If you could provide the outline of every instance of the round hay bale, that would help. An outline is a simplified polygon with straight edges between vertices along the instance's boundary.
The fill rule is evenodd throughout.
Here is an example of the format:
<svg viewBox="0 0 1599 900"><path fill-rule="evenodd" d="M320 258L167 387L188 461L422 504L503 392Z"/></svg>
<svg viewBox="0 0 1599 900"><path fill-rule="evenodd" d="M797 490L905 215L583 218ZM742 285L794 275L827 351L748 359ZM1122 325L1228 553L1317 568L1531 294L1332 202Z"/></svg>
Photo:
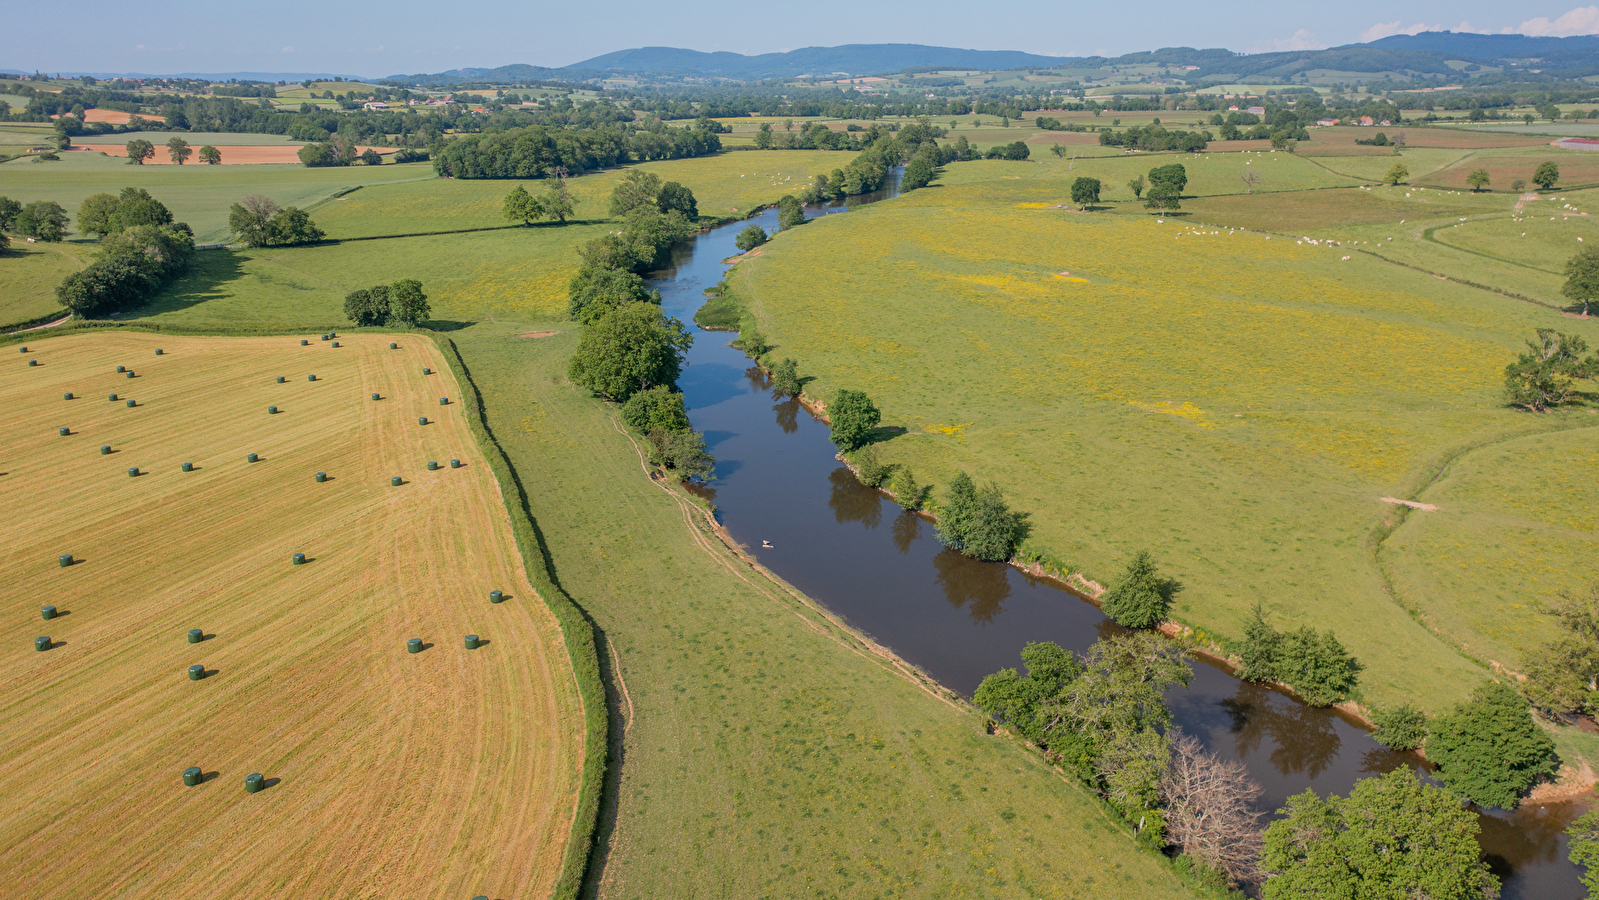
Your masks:
<svg viewBox="0 0 1599 900"><path fill-rule="evenodd" d="M391 342L389 346L390 350L398 349L398 344Z"/></svg>
<svg viewBox="0 0 1599 900"><path fill-rule="evenodd" d="M200 784L203 779L203 773L200 767L187 767L182 774L182 781L185 786L193 787Z"/></svg>
<svg viewBox="0 0 1599 900"><path fill-rule="evenodd" d="M114 402L118 401L119 397L117 393L111 393L108 397L108 402Z"/></svg>
<svg viewBox="0 0 1599 900"><path fill-rule="evenodd" d="M73 392L66 392L63 399L69 401L75 399Z"/></svg>
<svg viewBox="0 0 1599 900"><path fill-rule="evenodd" d="M286 382L285 376L276 376L276 383L282 384Z"/></svg>
<svg viewBox="0 0 1599 900"><path fill-rule="evenodd" d="M480 642L479 636L475 634L469 634L464 637L465 649L470 650L475 650L479 648Z"/></svg>
<svg viewBox="0 0 1599 900"><path fill-rule="evenodd" d="M67 427L61 427L59 430L59 436L70 436L70 429Z"/></svg>
<svg viewBox="0 0 1599 900"><path fill-rule="evenodd" d="M292 565L303 565L306 561L305 554L297 552L292 555L291 559Z"/></svg>
<svg viewBox="0 0 1599 900"><path fill-rule="evenodd" d="M28 359L28 367L34 367L38 365L38 360L34 359Z"/></svg>
<svg viewBox="0 0 1599 900"><path fill-rule="evenodd" d="M303 346L307 346L309 342L308 341L307 339L301 339L300 341L300 345Z"/></svg>
<svg viewBox="0 0 1599 900"><path fill-rule="evenodd" d="M187 633L187 642L191 644L196 644L202 642L204 635L202 629L190 629Z"/></svg>
<svg viewBox="0 0 1599 900"><path fill-rule="evenodd" d="M333 341L331 346L334 348L338 348L341 346L339 341Z"/></svg>
<svg viewBox="0 0 1599 900"><path fill-rule="evenodd" d="M25 345L20 347L19 352L25 354L28 352L28 347Z"/></svg>
<svg viewBox="0 0 1599 900"><path fill-rule="evenodd" d="M126 407L133 408L137 406L137 402L133 399L128 399L125 403Z"/></svg>
<svg viewBox="0 0 1599 900"><path fill-rule="evenodd" d="M181 464L181 471L186 472L193 472L193 462L185 462Z"/></svg>
<svg viewBox="0 0 1599 900"><path fill-rule="evenodd" d="M34 644L35 650L40 652L50 650L53 644L52 639L48 636L40 636L35 638Z"/></svg>
<svg viewBox="0 0 1599 900"><path fill-rule="evenodd" d="M53 605L46 605L41 608L41 615L43 620L50 620L56 617L57 611L57 607Z"/></svg>
<svg viewBox="0 0 1599 900"><path fill-rule="evenodd" d="M136 477L140 475L140 469L137 467L131 467L127 470L129 477Z"/></svg>
<svg viewBox="0 0 1599 900"><path fill-rule="evenodd" d="M113 449L108 445L103 445L100 449L101 455L110 455Z"/></svg>
<svg viewBox="0 0 1599 900"><path fill-rule="evenodd" d="M254 453L248 453L247 456L247 463L256 463L259 459L258 454Z"/></svg>
<svg viewBox="0 0 1599 900"><path fill-rule="evenodd" d="M491 590L489 593L489 598L492 604L497 604L503 602L504 598L504 593L500 590Z"/></svg>
<svg viewBox="0 0 1599 900"><path fill-rule="evenodd" d="M278 407L274 405L268 406L268 411L269 415L274 415L278 413Z"/></svg>
<svg viewBox="0 0 1599 900"><path fill-rule="evenodd" d="M205 676L205 669L203 665L199 664L195 664L188 667L187 671L189 680L194 681L202 680Z"/></svg>
<svg viewBox="0 0 1599 900"><path fill-rule="evenodd" d="M438 468L438 463L435 461L429 461L427 464L427 469L430 471L436 471Z"/></svg>
<svg viewBox="0 0 1599 900"><path fill-rule="evenodd" d="M159 356L163 355L164 353L163 349L159 348L155 348L154 355Z"/></svg>
<svg viewBox="0 0 1599 900"><path fill-rule="evenodd" d="M131 370L126 372L126 377L130 379L135 377L135 373Z"/></svg>
<svg viewBox="0 0 1599 900"><path fill-rule="evenodd" d="M375 392L371 394L371 401L378 401L381 399L379 393Z"/></svg>
<svg viewBox="0 0 1599 900"><path fill-rule="evenodd" d="M407 652L413 654L422 652L423 648L423 641L418 638L412 638L407 640Z"/></svg>
<svg viewBox="0 0 1599 900"><path fill-rule="evenodd" d="M127 370L125 366L120 365L116 367L116 372L119 374L125 373Z"/></svg>
<svg viewBox="0 0 1599 900"><path fill-rule="evenodd" d="M424 367L423 371L424 375L430 375L433 373L429 367Z"/></svg>
<svg viewBox="0 0 1599 900"><path fill-rule="evenodd" d="M450 468L456 469L461 467L461 461L457 458L452 458L449 462Z"/></svg>
<svg viewBox="0 0 1599 900"><path fill-rule="evenodd" d="M265 785L264 777L259 773L250 773L245 780L245 788L248 793L255 793L264 789Z"/></svg>
<svg viewBox="0 0 1599 900"><path fill-rule="evenodd" d="M73 553L60 554L58 560L60 567L66 567L71 566L75 561Z"/></svg>
<svg viewBox="0 0 1599 900"><path fill-rule="evenodd" d="M445 406L449 404L449 401L447 397L439 397L439 406Z"/></svg>
<svg viewBox="0 0 1599 900"><path fill-rule="evenodd" d="M424 415L423 417L419 417L418 421L419 425L425 426L429 423L427 419Z"/></svg>
<svg viewBox="0 0 1599 900"><path fill-rule="evenodd" d="M318 379L315 374L308 374L308 382L314 382Z"/></svg>
<svg viewBox="0 0 1599 900"><path fill-rule="evenodd" d="M325 483L328 475L324 472L316 472L314 477L316 483Z"/></svg>
<svg viewBox="0 0 1599 900"><path fill-rule="evenodd" d="M391 486L402 486L402 478L398 476L393 476L395 477L391 477Z"/></svg>

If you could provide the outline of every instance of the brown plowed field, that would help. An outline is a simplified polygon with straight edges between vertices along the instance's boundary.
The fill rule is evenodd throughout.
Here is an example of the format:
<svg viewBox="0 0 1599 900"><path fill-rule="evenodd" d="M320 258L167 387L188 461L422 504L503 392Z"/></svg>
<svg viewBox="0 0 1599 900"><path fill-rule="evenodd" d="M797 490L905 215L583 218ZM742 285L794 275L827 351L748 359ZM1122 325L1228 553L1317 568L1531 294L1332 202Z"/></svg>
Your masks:
<svg viewBox="0 0 1599 900"><path fill-rule="evenodd" d="M97 333L40 339L25 357L9 346L0 381L0 836L0 893L9 898L543 897L558 875L574 811L583 737L581 709L557 624L528 583L494 479L467 427L457 385L434 344L420 336L358 335L301 347L297 338L184 338ZM204 769L204 783L185 788L180 775L188 765ZM268 789L249 795L244 776L259 772ZM488 639L478 651L463 649L467 632ZM41 622L43 604L57 605L65 615ZM412 636L430 645L419 655L405 652ZM69 551L83 561L62 569L56 556ZM491 606L488 590L503 589L512 599ZM53 649L35 652L37 635L53 637ZM191 664L205 665L207 678L188 680ZM119 362L139 373L132 380L113 371ZM203 642L187 643L190 628L204 629ZM113 390L139 406L107 401Z"/></svg>

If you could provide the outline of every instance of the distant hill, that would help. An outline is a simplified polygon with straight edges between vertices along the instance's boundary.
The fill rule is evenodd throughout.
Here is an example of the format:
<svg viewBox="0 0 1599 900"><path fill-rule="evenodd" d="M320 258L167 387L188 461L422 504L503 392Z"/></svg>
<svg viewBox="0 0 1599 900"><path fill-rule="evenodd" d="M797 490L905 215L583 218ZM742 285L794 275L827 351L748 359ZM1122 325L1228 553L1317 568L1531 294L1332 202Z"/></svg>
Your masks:
<svg viewBox="0 0 1599 900"><path fill-rule="evenodd" d="M983 51L910 44L857 44L834 47L809 47L786 52L749 56L728 52L707 52L661 47L647 47L610 53L567 66L567 70L594 70L613 73L647 73L667 75L695 75L746 80L840 73L863 75L890 73L913 67L1002 70L1054 66L1067 62L1066 58L1037 55L1018 51Z"/></svg>
<svg viewBox="0 0 1599 900"><path fill-rule="evenodd" d="M409 85L414 84L445 85L473 82L508 84L544 81L574 81L599 76L599 72L578 72L569 67L564 70L524 64L513 64L494 68L461 68L433 74L394 75L383 78L382 81Z"/></svg>

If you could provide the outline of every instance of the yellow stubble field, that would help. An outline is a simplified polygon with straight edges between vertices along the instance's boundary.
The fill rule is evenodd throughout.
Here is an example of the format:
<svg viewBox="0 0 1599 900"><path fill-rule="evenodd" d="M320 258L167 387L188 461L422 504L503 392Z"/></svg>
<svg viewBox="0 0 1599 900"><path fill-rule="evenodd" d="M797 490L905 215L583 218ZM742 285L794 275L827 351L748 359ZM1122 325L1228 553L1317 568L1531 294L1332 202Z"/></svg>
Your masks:
<svg viewBox="0 0 1599 900"><path fill-rule="evenodd" d="M6 897L534 897L547 895L559 872L575 808L583 739L581 706L556 621L529 584L494 477L472 438L454 378L433 342L418 335L320 337L203 338L108 332L38 340L24 353L7 346L0 373L0 887ZM200 766L204 781L186 788L182 773ZM251 772L265 776L265 790L246 792ZM466 650L469 632L487 642Z"/></svg>

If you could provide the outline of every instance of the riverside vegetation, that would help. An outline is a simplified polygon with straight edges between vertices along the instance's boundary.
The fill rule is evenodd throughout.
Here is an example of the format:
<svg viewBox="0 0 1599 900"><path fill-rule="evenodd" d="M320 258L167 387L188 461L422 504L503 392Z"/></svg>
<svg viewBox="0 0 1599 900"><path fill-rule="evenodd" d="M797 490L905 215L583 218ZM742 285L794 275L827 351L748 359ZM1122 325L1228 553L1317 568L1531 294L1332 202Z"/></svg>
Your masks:
<svg viewBox="0 0 1599 900"><path fill-rule="evenodd" d="M172 331L246 329L283 333L343 329L346 294L410 278L427 284L428 320L469 397L478 396L491 455L503 451L510 467L498 473L514 512L533 516L523 549L530 571L549 566L559 582L538 584L556 600L570 595L604 632L599 648L611 680L617 760L592 875L613 890L683 896L714 882L749 894L901 888L1022 897L1043 885L1062 892L1089 888L1129 898L1190 896L1192 884L1155 855L1136 851L1126 825L1032 754L983 736L980 720L926 680L895 667L803 597L740 570L715 543L697 505L642 476L657 433L681 436L685 413L668 380L623 381L626 402L605 399L566 377L579 346L607 316L625 309L672 341L672 332L649 297L628 299L586 325L567 316L573 277L584 271L635 274L631 253L677 222L656 205L609 218L609 202L624 172L567 179L576 209L572 219L503 228L504 183L422 181L309 209L331 240L311 246L197 252L189 270L123 319L133 326ZM773 164L721 158L649 164L641 169L689 189L703 219L735 206L774 202L799 172L843 158L792 152ZM381 237L384 226L410 233L432 219L495 230L428 237ZM598 240L608 253L585 257L579 249ZM604 760L589 759L583 778L604 771ZM648 197L633 178L625 195ZM630 216L646 225L624 238ZM695 863L662 868L666 856Z"/></svg>

